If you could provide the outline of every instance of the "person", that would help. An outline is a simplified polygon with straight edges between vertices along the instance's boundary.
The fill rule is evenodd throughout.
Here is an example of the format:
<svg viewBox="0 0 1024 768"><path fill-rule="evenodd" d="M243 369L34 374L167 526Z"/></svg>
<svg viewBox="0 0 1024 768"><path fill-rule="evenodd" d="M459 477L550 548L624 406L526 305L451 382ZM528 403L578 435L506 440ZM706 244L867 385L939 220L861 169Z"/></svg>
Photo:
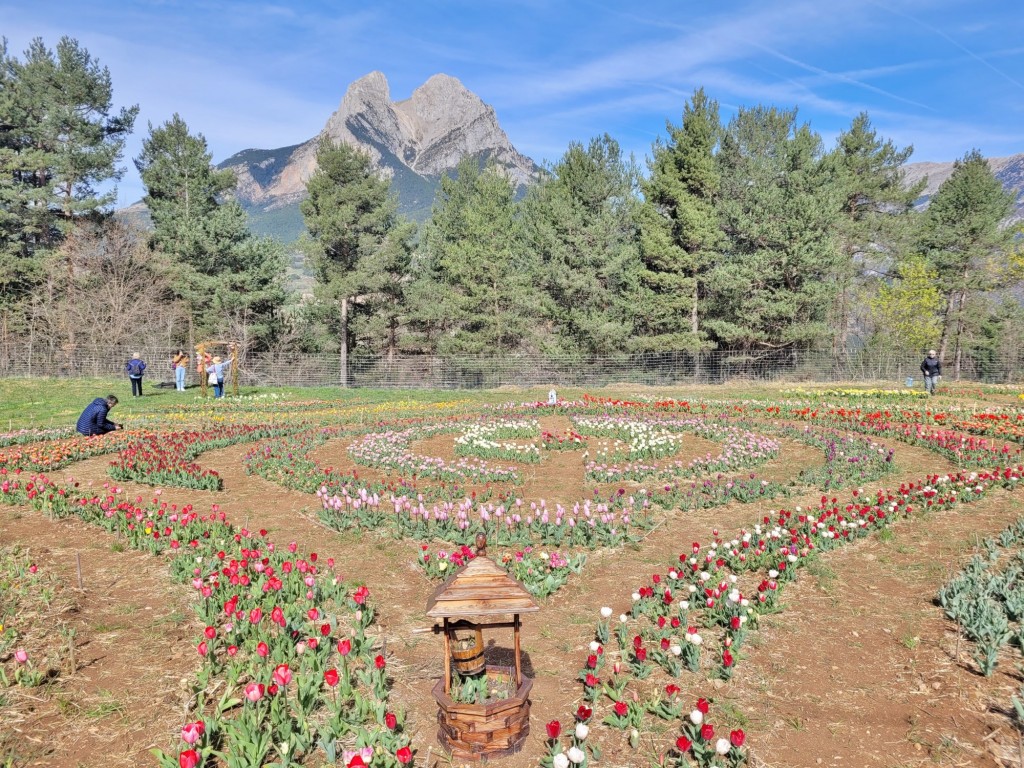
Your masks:
<svg viewBox="0 0 1024 768"><path fill-rule="evenodd" d="M224 393L224 384L225 376L235 359L233 358L225 363L220 356L214 356L211 364L206 369L209 376L208 383L213 385L215 398L222 398Z"/></svg>
<svg viewBox="0 0 1024 768"><path fill-rule="evenodd" d="M131 382L133 397L142 397L142 381L146 365L139 353L135 353L125 366L125 370Z"/></svg>
<svg viewBox="0 0 1024 768"><path fill-rule="evenodd" d="M941 376L942 370L941 362L937 357L936 350L932 349L928 353L921 364L920 369L924 377L926 392L930 395L934 395L936 383Z"/></svg>
<svg viewBox="0 0 1024 768"><path fill-rule="evenodd" d="M113 431L122 429L121 425L111 422L108 418L109 411L118 403L118 398L110 393L106 398L97 398L86 407L78 419L76 425L77 432L86 436L101 435Z"/></svg>
<svg viewBox="0 0 1024 768"><path fill-rule="evenodd" d="M185 382L188 362L189 358L180 348L172 360L171 366L175 374L176 391L185 392Z"/></svg>
<svg viewBox="0 0 1024 768"><path fill-rule="evenodd" d="M557 404L557 395L556 391L553 387L548 394L548 405L552 405L552 406Z"/></svg>

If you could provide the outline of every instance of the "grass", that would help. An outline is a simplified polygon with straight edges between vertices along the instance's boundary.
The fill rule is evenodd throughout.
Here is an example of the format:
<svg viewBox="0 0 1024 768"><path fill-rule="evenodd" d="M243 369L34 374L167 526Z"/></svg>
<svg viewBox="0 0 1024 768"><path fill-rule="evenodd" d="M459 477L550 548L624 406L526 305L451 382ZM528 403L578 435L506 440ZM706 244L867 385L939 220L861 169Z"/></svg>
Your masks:
<svg viewBox="0 0 1024 768"><path fill-rule="evenodd" d="M111 413L112 421L129 423L158 415L181 404L194 404L199 397L200 388L192 388L183 393L146 385L142 398L132 398L127 378L93 378L73 379L40 378L36 379L0 379L0 432L22 429L73 427L81 411L95 398L114 393L120 401ZM500 402L512 398L539 399L547 393L539 388L531 391L521 390L514 394L502 391L390 390L283 387L240 387L239 395L277 394L293 400L322 400L340 405L353 404L374 404L397 399L428 403L464 399L482 402Z"/></svg>

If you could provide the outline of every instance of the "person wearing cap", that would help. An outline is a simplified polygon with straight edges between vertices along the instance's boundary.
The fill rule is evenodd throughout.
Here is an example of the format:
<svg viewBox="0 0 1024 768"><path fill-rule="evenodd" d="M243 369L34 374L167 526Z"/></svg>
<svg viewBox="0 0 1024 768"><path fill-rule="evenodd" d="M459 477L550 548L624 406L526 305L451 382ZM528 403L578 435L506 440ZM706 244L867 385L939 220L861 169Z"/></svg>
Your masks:
<svg viewBox="0 0 1024 768"><path fill-rule="evenodd" d="M233 359L223 362L221 356L214 356L211 364L206 369L209 376L208 383L213 385L215 398L222 398L224 393L224 382L226 373L230 370Z"/></svg>
<svg viewBox="0 0 1024 768"><path fill-rule="evenodd" d="M928 353L921 364L920 369L924 377L926 392L930 395L934 395L936 383L941 376L942 370L941 362L937 357L936 350L932 349Z"/></svg>

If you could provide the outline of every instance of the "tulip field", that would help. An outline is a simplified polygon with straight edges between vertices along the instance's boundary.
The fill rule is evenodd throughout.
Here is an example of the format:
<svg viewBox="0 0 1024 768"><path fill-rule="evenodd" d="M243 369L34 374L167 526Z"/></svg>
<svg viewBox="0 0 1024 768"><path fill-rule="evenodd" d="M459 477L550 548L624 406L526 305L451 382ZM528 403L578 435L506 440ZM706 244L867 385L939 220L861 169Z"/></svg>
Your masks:
<svg viewBox="0 0 1024 768"><path fill-rule="evenodd" d="M531 730L522 751L498 762L510 766L891 766L1023 764L1024 695L1018 670L1024 666L1024 399L1015 388L953 386L932 398L904 389L774 387L568 391L552 406L533 392L261 392L214 401L185 394L154 394L112 413L126 428L102 437L83 437L58 423L10 423L0 438L0 767L20 766L451 766L437 738L437 706L430 689L444 673L443 646L425 613L428 598L441 582L477 556L474 541L483 532L489 556L531 593L541 610L523 616L524 673L533 680ZM510 665L512 637L498 630L486 635L487 663ZM45 407L37 391L10 385L4 395L23 399L18 414ZM506 695L466 680L463 694L476 702Z"/></svg>

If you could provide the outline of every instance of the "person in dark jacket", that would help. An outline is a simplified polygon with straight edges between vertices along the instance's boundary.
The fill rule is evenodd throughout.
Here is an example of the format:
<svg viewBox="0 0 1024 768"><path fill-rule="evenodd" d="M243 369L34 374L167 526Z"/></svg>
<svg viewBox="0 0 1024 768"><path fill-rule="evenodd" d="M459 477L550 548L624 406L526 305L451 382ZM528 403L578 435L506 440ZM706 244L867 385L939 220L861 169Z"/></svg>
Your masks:
<svg viewBox="0 0 1024 768"><path fill-rule="evenodd" d="M118 399L115 395L111 394L104 398L97 398L87 406L78 419L76 426L77 431L85 436L101 435L113 431L121 429L121 425L111 422L108 418L109 411L118 403Z"/></svg>
<svg viewBox="0 0 1024 768"><path fill-rule="evenodd" d="M936 350L929 350L927 355L922 362L920 368L924 378L926 390L929 395L934 395L936 383L941 376L942 370L941 362L937 357Z"/></svg>
<svg viewBox="0 0 1024 768"><path fill-rule="evenodd" d="M125 366L125 370L131 382L132 388L132 395L138 397L142 397L142 381L146 365L139 354L135 353Z"/></svg>

